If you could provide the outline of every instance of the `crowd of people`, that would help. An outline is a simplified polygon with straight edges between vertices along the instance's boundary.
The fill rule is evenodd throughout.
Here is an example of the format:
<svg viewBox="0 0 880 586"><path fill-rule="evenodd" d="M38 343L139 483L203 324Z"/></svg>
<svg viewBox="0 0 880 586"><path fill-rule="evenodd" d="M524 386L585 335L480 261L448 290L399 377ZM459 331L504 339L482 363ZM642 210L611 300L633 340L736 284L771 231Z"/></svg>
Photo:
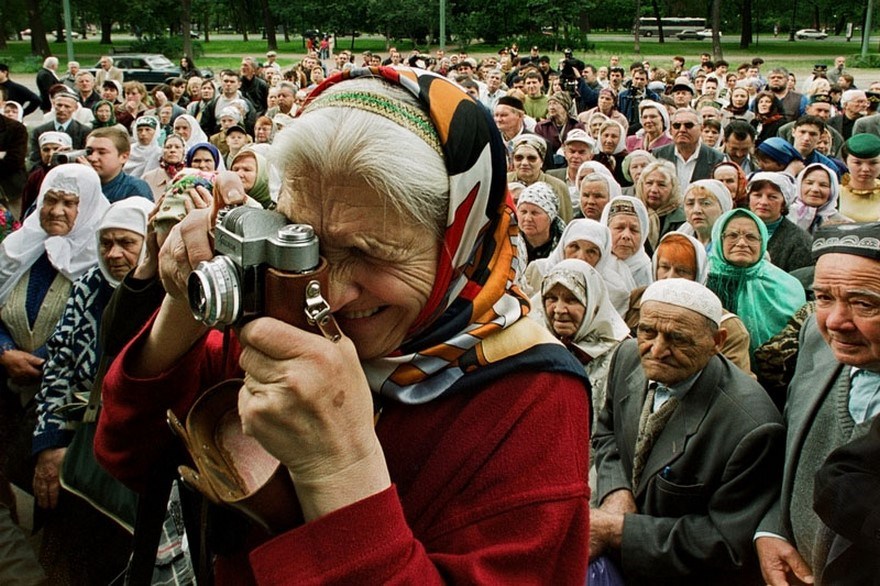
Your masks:
<svg viewBox="0 0 880 586"><path fill-rule="evenodd" d="M735 68L704 53L697 62L587 64L567 50L560 61L512 46L478 61L464 53L336 52L326 37L288 69L273 51L203 80L191 59L181 58L181 76L147 90L102 57L96 74L46 58L34 93L0 73L0 349L4 478L0 478L0 524L13 520L7 481L32 492L45 520L39 564L27 546L8 549L33 582L107 583L148 558L153 580L294 583L456 582L581 584L588 575L627 584L868 584L880 574L874 495L880 487L880 222L880 81L858 90L842 56L802 81L757 57ZM198 264L214 257L212 235L219 210L241 205L311 227L329 264L329 286L317 296L330 315L316 334L264 316L222 333L193 318L187 278ZM173 480L173 469L188 458L165 422L168 411L184 422L211 385L235 378L241 429L282 468L296 498L290 513L265 520L266 508L207 489L212 467L189 445L209 507ZM159 500L158 514L141 505L136 524L115 522L61 486L82 423L95 421L94 462L145 502ZM220 501L250 511L250 520L214 506ZM39 108L44 121L27 129L21 119ZM148 519L162 538L137 535ZM198 515L206 516L214 531L199 532Z"/></svg>

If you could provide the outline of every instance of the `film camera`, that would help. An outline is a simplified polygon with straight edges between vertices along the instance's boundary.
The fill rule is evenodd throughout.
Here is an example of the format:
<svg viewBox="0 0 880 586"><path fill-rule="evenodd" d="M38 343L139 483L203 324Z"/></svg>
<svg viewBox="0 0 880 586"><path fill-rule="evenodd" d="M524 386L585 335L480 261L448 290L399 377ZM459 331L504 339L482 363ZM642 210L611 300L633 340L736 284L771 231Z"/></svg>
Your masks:
<svg viewBox="0 0 880 586"><path fill-rule="evenodd" d="M281 213L250 207L235 207L220 211L215 231L215 257L208 261L202 261L188 277L188 294L191 311L197 319L210 326L234 325L263 315L274 317L297 327L321 333L332 339L338 336L329 306L321 293L327 290L328 264L319 254L319 243L312 227L304 224L292 224Z"/></svg>
<svg viewBox="0 0 880 586"><path fill-rule="evenodd" d="M579 75L585 67L584 62L573 57L573 53L571 49L564 49L564 58L561 63L560 73L559 77L562 88L570 94L574 98L578 97L577 82Z"/></svg>

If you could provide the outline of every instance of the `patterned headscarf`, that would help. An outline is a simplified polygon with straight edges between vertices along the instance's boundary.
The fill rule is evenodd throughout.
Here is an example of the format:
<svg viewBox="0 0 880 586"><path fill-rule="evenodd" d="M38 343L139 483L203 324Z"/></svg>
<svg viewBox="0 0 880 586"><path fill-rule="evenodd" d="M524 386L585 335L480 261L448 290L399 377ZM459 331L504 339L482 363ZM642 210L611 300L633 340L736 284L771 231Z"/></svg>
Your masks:
<svg viewBox="0 0 880 586"><path fill-rule="evenodd" d="M442 395L478 388L509 373L533 370L568 373L585 380L583 370L564 347L534 320L523 319L529 309L528 301L514 284L522 262L517 256L518 228L506 184L506 149L490 112L476 103L456 84L431 72L409 68L375 67L354 68L332 75L314 89L298 115L308 115L310 104L320 99L326 89L347 80L368 77L378 78L407 90L421 102L435 130L449 175L449 202L446 225L433 288L425 307L416 319L402 347L389 356L362 363L372 391L408 403L425 403Z"/></svg>
<svg viewBox="0 0 880 586"><path fill-rule="evenodd" d="M524 189L520 194L517 205L528 203L536 206L545 211L550 218L551 223L555 220L558 215L558 199L552 188L546 182L538 181Z"/></svg>

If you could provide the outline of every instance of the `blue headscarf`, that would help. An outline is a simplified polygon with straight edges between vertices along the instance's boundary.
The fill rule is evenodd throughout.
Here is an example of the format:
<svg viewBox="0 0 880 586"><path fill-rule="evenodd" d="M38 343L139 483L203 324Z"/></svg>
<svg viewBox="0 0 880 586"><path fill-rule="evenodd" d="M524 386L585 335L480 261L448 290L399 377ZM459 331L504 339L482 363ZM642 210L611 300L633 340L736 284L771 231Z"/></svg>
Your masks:
<svg viewBox="0 0 880 586"><path fill-rule="evenodd" d="M190 147L186 154L185 161L186 167L191 167L193 158L196 151L201 150L207 150L211 153L215 163L215 171L219 171L225 169L219 149L211 143L205 142L201 142Z"/></svg>

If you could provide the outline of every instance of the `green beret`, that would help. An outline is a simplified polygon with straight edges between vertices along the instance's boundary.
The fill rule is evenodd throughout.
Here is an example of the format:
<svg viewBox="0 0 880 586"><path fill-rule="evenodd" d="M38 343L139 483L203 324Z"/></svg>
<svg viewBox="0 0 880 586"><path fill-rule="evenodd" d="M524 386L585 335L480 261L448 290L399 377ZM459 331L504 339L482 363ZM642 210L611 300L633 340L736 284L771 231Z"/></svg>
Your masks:
<svg viewBox="0 0 880 586"><path fill-rule="evenodd" d="M880 156L880 137L870 133L860 133L853 136L846 141L846 145L848 153L853 156L866 159L873 158Z"/></svg>

